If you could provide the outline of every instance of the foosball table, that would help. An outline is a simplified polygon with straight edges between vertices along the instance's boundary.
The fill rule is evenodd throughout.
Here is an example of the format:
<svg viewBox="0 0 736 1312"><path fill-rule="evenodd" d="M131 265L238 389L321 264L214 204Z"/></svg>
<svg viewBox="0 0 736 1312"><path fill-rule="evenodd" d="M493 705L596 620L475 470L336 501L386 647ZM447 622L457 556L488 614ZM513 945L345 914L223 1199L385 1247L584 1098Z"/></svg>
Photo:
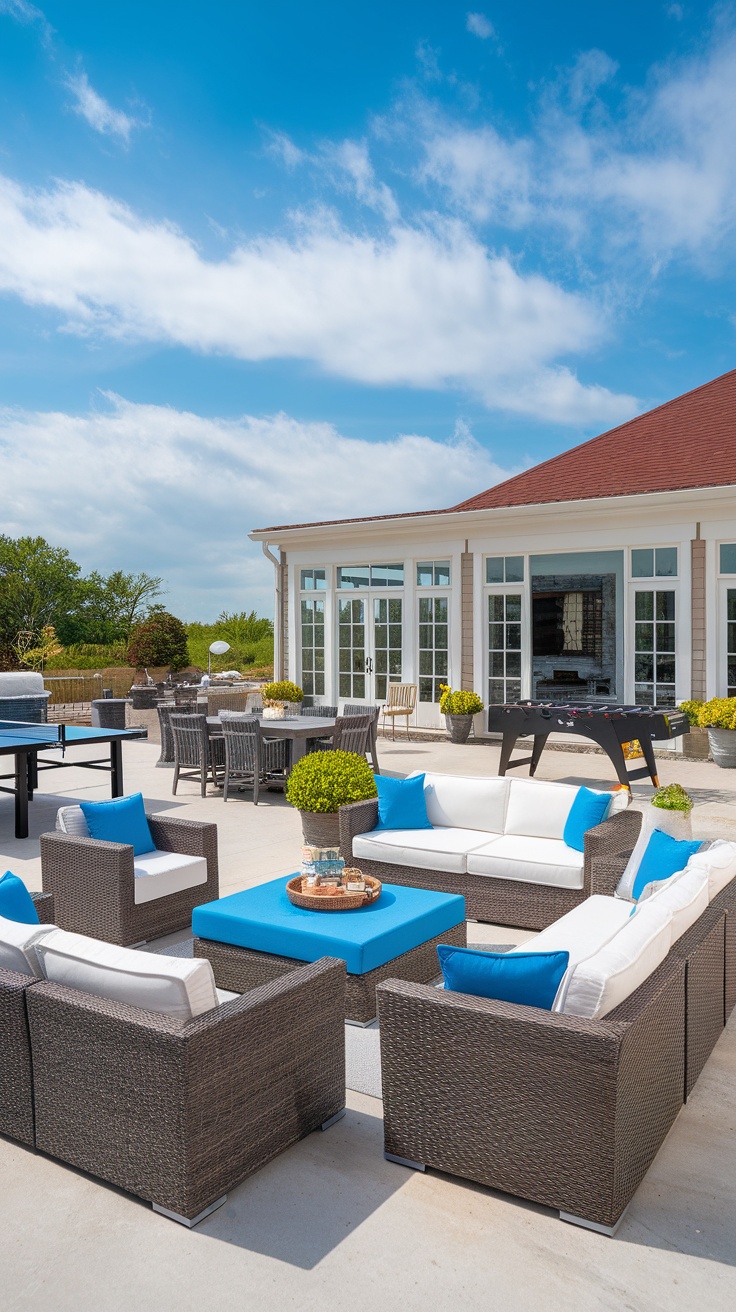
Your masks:
<svg viewBox="0 0 736 1312"><path fill-rule="evenodd" d="M488 731L503 734L499 771L499 775L504 776L507 769L528 764L533 777L550 734L571 734L591 739L606 752L622 785L629 788L631 781L648 775L654 785L659 786L653 747L654 742L670 740L689 732L689 720L683 711L655 707L608 704L579 706L564 704L552 704L532 700L488 706ZM624 747L638 742L646 764L631 770L627 768ZM534 740L531 755L511 760L518 738L531 736Z"/></svg>

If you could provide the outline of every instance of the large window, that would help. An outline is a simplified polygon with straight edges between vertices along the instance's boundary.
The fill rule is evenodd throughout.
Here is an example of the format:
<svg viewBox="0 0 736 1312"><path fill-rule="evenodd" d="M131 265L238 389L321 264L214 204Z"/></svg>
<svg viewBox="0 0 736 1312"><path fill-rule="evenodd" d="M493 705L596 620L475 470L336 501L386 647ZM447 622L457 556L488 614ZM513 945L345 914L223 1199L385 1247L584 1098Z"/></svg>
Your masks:
<svg viewBox="0 0 736 1312"><path fill-rule="evenodd" d="M486 564L486 583L490 584L507 583L522 583L524 579L524 556L511 556L501 557L487 557Z"/></svg>
<svg viewBox="0 0 736 1312"><path fill-rule="evenodd" d="M402 587L404 582L404 568L403 563L378 565L362 565L337 568L337 589L364 589L380 587Z"/></svg>
<svg viewBox="0 0 736 1312"><path fill-rule="evenodd" d="M326 577L326 570L323 568L305 569L301 570L301 591L325 590L327 586Z"/></svg>
<svg viewBox="0 0 736 1312"><path fill-rule="evenodd" d="M416 567L416 577L417 587L450 587L450 561L443 561L429 561L419 562Z"/></svg>
<svg viewBox="0 0 736 1312"><path fill-rule="evenodd" d="M402 668L402 598L393 598L373 598L374 616L374 664L375 668L374 699L386 702L388 695L387 686L389 682L401 682Z"/></svg>
<svg viewBox="0 0 736 1312"><path fill-rule="evenodd" d="M677 577L678 571L678 552L676 546L666 547L631 549L631 573L633 578Z"/></svg>
<svg viewBox="0 0 736 1312"><path fill-rule="evenodd" d="M719 557L720 573L726 575L736 575L736 543L725 543L720 545L719 552Z"/></svg>
<svg viewBox="0 0 736 1312"><path fill-rule="evenodd" d="M325 639L324 635L325 603L323 598L302 597L301 602L301 680L304 693L313 696L323 696L325 692Z"/></svg>
<svg viewBox="0 0 736 1312"><path fill-rule="evenodd" d="M488 596L489 638L488 644L489 656L489 703L515 702L521 699L522 598L520 594L497 593Z"/></svg>
<svg viewBox="0 0 736 1312"><path fill-rule="evenodd" d="M418 648L419 652L419 701L430 703L440 702L440 685L448 683L449 670L448 655L449 630L448 623L449 601L447 597L421 596L419 600Z"/></svg>
<svg viewBox="0 0 736 1312"><path fill-rule="evenodd" d="M657 705L666 707L675 705L676 664L675 647L676 636L675 629L676 599L674 590L636 591L634 632L635 648L635 701L637 705Z"/></svg>

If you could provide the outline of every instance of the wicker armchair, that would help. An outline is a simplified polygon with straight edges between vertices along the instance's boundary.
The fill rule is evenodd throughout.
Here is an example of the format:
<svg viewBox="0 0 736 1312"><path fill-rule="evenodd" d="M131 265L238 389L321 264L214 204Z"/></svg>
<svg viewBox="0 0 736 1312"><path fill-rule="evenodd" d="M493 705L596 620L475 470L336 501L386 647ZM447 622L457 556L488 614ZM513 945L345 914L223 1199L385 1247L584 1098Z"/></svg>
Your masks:
<svg viewBox="0 0 736 1312"><path fill-rule="evenodd" d="M170 718L171 730L174 742L174 774L171 794L176 795L179 779L199 780L202 798L206 796L207 782L210 773L214 787L219 786L218 767L224 766L224 748L221 738L209 736L206 716L197 714L172 714Z"/></svg>
<svg viewBox="0 0 736 1312"><path fill-rule="evenodd" d="M222 1196L305 1135L341 1116L345 1101L344 1012L345 963L324 957L186 1022L43 981L27 991L36 1114L36 1142L38 1149L153 1203L154 1209L191 1227L226 1199Z"/></svg>
<svg viewBox="0 0 736 1312"><path fill-rule="evenodd" d="M26 1005L26 993L37 981L30 976L0 969L0 1101L0 1133L31 1146L35 1144L34 1127L32 1064ZM54 924L54 902L51 894L32 894L41 923Z"/></svg>
<svg viewBox="0 0 736 1312"><path fill-rule="evenodd" d="M129 845L101 841L57 832L42 834L40 839L43 889L54 895L57 922L62 928L125 946L147 941L189 927L194 906L217 899L219 893L217 825L157 815L147 815L155 847L159 850L204 857L207 863L207 879L205 883L140 904L134 901L135 880L133 847Z"/></svg>
<svg viewBox="0 0 736 1312"><path fill-rule="evenodd" d="M588 831L584 839L583 888L571 889L467 873L451 873L404 865L386 863L360 858L358 863L364 872L387 882L465 895L468 919L531 929L543 929L592 894L612 895L619 878L612 873L623 868L638 838L642 816L640 811L628 808ZM339 811L340 849L348 865L353 861L352 839L357 835L369 832L379 823L377 798L342 806ZM613 858L613 867L607 864Z"/></svg>

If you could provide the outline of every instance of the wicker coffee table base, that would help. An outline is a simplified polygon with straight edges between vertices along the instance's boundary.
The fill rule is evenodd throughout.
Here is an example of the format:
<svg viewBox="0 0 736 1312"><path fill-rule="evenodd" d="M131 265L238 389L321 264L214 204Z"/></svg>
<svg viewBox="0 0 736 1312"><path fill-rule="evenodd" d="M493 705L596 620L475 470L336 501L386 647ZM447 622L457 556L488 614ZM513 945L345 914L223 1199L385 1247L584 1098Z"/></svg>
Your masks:
<svg viewBox="0 0 736 1312"><path fill-rule="evenodd" d="M345 1008L346 1020L366 1024L375 1019L377 1013L376 986L389 978L427 984L441 973L436 950L439 943L466 946L466 926L463 922L379 967L362 975L347 974ZM303 961L194 937L194 957L207 957L211 962L217 987L234 992L244 993L304 965Z"/></svg>

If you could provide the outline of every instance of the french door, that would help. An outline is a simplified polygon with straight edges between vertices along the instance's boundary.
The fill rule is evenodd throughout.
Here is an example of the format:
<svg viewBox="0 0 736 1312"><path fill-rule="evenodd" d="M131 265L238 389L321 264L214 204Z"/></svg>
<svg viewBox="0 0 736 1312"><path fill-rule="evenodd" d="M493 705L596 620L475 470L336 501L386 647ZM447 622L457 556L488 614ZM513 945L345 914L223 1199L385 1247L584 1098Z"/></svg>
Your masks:
<svg viewBox="0 0 736 1312"><path fill-rule="evenodd" d="M718 696L736 697L736 580L721 580L720 587L718 657Z"/></svg>
<svg viewBox="0 0 736 1312"><path fill-rule="evenodd" d="M403 641L403 598L394 596L352 595L337 598L338 684L338 696L349 701L386 702L389 682L401 682Z"/></svg>

